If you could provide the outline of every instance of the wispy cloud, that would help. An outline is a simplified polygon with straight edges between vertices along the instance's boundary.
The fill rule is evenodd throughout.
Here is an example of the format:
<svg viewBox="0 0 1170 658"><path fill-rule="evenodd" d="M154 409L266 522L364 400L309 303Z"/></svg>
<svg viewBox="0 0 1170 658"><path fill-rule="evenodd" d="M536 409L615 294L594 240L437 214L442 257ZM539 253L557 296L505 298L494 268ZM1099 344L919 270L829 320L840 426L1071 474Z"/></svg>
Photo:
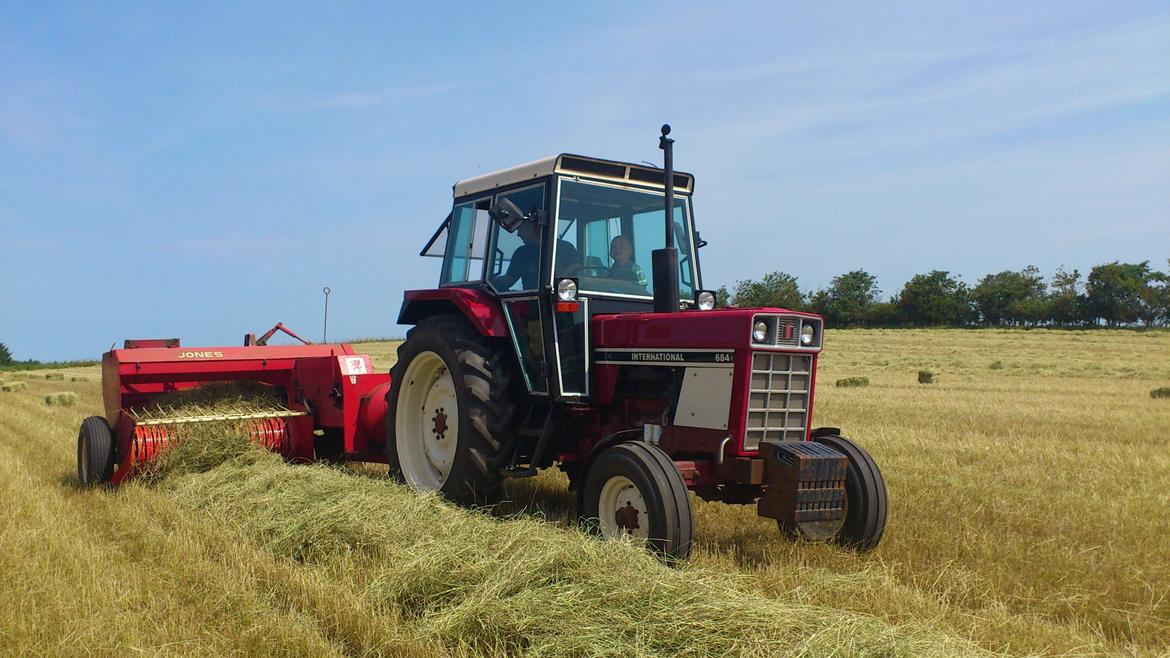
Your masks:
<svg viewBox="0 0 1170 658"><path fill-rule="evenodd" d="M285 112L339 111L354 110L366 110L419 99L459 94L482 89L490 85L490 82L461 82L418 84L372 90L351 90L319 95L309 95L298 97L275 97L262 99L258 104L260 109Z"/></svg>

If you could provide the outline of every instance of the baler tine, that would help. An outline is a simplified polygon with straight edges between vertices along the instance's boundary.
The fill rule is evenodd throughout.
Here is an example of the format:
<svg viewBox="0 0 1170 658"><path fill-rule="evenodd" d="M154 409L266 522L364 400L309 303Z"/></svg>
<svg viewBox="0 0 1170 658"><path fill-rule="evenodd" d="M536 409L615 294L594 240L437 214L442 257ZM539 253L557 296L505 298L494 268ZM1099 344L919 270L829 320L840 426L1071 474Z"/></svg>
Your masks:
<svg viewBox="0 0 1170 658"><path fill-rule="evenodd" d="M106 416L88 418L83 422L78 441L78 478L87 485L108 481L118 484L138 471L185 428L200 423L228 422L252 440L294 460L347 458L384 462L386 394L390 376L374 372L368 356L357 354L346 344L312 344L279 323L260 338L247 334L244 347L182 348L178 339L150 340L127 340L123 349L112 350L103 356L103 394ZM160 405L156 400L163 394L192 389L216 382L252 382L270 388L280 402L259 409L216 405L187 404L180 408ZM303 345L269 346L266 342L279 330L301 341Z"/></svg>

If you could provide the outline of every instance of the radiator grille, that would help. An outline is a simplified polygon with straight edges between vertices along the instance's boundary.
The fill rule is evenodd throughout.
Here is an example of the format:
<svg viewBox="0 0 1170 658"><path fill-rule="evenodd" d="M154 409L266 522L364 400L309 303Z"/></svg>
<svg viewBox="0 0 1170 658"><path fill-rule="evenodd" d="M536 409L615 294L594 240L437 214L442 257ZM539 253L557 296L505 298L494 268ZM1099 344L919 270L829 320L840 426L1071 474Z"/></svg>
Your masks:
<svg viewBox="0 0 1170 658"><path fill-rule="evenodd" d="M752 354L750 381L750 389L743 447L748 450L756 450L762 440L800 440L805 437L811 377L812 355L760 352Z"/></svg>

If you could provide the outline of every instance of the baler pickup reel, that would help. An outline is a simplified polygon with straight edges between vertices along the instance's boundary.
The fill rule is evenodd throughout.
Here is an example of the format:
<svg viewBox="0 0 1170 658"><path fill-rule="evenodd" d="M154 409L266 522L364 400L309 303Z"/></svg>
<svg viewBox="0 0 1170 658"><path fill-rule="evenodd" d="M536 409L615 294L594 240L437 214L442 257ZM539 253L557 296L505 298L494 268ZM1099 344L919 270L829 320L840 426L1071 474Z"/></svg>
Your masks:
<svg viewBox="0 0 1170 658"><path fill-rule="evenodd" d="M123 349L112 350L103 356L103 393L106 415L83 420L78 443L78 475L83 484L125 481L174 441L197 437L199 425L216 424L294 460L357 458L369 461L385 461L385 393L389 386L389 375L375 373L368 356L355 354L351 346L343 344L312 344L279 323L259 339L248 333L243 347L182 348L178 339L152 340L127 340ZM268 340L279 330L302 342L298 345L267 345Z"/></svg>
<svg viewBox="0 0 1170 658"><path fill-rule="evenodd" d="M198 404L170 405L165 407L157 404L152 408L127 410L128 414L133 421L134 435L130 450L131 463L139 464L155 457L163 447L190 434L189 430L195 425L211 423L222 423L235 432L273 451L287 455L290 451L290 439L287 419L308 416L308 411L295 410L276 404L261 408L252 402L248 406L218 405L210 407Z"/></svg>

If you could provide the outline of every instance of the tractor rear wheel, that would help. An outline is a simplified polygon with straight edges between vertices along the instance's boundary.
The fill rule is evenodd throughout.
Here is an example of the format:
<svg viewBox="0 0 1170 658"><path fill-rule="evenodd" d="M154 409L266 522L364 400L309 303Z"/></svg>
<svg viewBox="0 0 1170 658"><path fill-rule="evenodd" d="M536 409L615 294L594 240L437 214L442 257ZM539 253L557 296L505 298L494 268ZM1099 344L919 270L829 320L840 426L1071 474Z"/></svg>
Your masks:
<svg viewBox="0 0 1170 658"><path fill-rule="evenodd" d="M823 444L844 455L848 463L845 485L846 493L846 516L834 539L839 544L866 552L876 547L880 541L886 527L888 507L887 492L883 477L877 465L867 452L849 439L834 435L817 436L814 441Z"/></svg>
<svg viewBox="0 0 1170 658"><path fill-rule="evenodd" d="M508 350L481 336L462 319L444 316L425 320L408 332L406 341L398 348L398 360L392 370L392 385L388 394L387 451L391 474L418 490L436 491L456 502L471 503L496 493L503 480L502 468L514 445L513 420L516 412Z"/></svg>
<svg viewBox="0 0 1170 658"><path fill-rule="evenodd" d="M578 495L578 513L588 529L606 538L627 537L646 544L669 561L685 559L690 553L693 541L693 511L684 480L669 456L657 447L641 442L624 442L604 450L590 466Z"/></svg>
<svg viewBox="0 0 1170 658"><path fill-rule="evenodd" d="M78 464L78 479L83 486L93 486L108 482L113 476L115 461L113 436L105 419L98 416L84 418L79 431L77 452Z"/></svg>

